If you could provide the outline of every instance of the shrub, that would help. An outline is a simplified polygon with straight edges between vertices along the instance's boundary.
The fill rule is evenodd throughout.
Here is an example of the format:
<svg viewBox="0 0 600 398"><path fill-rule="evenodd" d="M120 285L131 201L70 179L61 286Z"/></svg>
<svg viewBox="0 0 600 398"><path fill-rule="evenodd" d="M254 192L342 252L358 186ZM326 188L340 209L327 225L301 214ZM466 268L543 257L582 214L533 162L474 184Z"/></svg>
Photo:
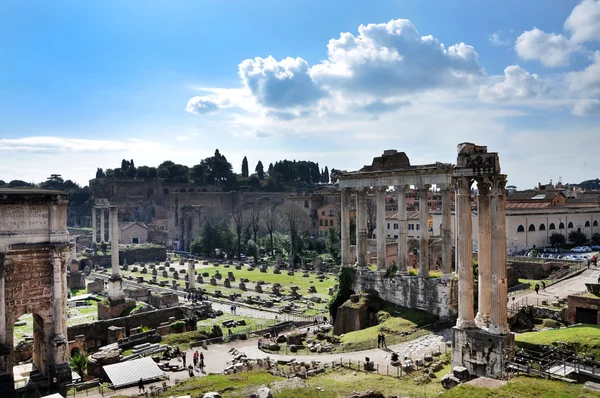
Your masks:
<svg viewBox="0 0 600 398"><path fill-rule="evenodd" d="M338 288L334 295L330 300L328 305L328 309L332 320L335 321L336 316L338 307L340 306L354 293L352 289L353 284L355 279L356 271L354 268L346 267L341 267L341 268L337 276L337 280Z"/></svg>
<svg viewBox="0 0 600 398"><path fill-rule="evenodd" d="M180 333L184 331L185 329L186 324L185 321L180 320L180 321L173 322L170 326L176 333Z"/></svg>

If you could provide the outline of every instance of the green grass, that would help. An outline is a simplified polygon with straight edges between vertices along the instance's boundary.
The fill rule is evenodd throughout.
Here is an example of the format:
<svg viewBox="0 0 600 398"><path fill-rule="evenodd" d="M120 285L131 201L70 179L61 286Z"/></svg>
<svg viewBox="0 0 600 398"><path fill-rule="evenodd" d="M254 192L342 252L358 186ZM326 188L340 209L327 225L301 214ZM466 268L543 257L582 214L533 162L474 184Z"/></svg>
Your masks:
<svg viewBox="0 0 600 398"><path fill-rule="evenodd" d="M386 341L387 345L395 344L401 342L410 340L430 333L430 331L422 329L416 331L409 335L401 336L400 332L409 330L435 322L438 317L421 310L390 306L385 308L377 313L379 324L368 328L344 334L341 338L341 345L337 348L336 352L345 352L375 348L377 345L377 336L382 330L386 335Z"/></svg>
<svg viewBox="0 0 600 398"><path fill-rule="evenodd" d="M592 325L578 325L565 328L535 332L531 332L516 334L516 340L517 344L522 343L526 343L540 345L552 345L557 342L562 342L567 344L569 348L573 349L580 354L600 359L600 326Z"/></svg>
<svg viewBox="0 0 600 398"><path fill-rule="evenodd" d="M551 280L540 280L527 279L519 278L518 281L522 284L528 284L530 285L529 290L534 290L537 283L540 287L540 292L542 288L542 281L546 282L546 286L548 286L551 282Z"/></svg>
<svg viewBox="0 0 600 398"><path fill-rule="evenodd" d="M218 325L222 328L225 335L227 335L228 331L222 324L223 321L230 320L238 321L243 319L246 323L246 326L238 326L231 329L233 333L241 333L247 331L253 331L257 329L267 328L272 325L277 324L276 320L253 318L247 317L245 316L233 315L225 313L223 316L216 318L211 318L199 321L197 324L198 329L202 329L208 331L214 325Z"/></svg>
<svg viewBox="0 0 600 398"><path fill-rule="evenodd" d="M573 397L586 398L599 397L600 394L583 388L582 384L569 384L558 381L540 379L531 377L522 376L511 380L504 386L498 389L493 389L479 388L466 385L462 385L444 393L445 398L471 397L484 398L517 398L529 397L562 398Z"/></svg>

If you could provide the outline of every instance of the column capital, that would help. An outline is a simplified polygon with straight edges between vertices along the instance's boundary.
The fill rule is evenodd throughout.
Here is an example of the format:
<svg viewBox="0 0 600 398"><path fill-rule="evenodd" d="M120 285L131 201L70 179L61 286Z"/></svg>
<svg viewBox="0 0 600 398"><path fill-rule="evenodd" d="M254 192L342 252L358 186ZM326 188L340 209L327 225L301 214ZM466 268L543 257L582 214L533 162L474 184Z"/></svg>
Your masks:
<svg viewBox="0 0 600 398"><path fill-rule="evenodd" d="M462 176L460 177L454 177L454 183L457 190L459 194L465 194L470 193L471 186L473 181L471 177Z"/></svg>
<svg viewBox="0 0 600 398"><path fill-rule="evenodd" d="M398 185L394 186L394 189L397 191L405 193L410 189L410 186L407 184L403 184L405 185Z"/></svg>
<svg viewBox="0 0 600 398"><path fill-rule="evenodd" d="M491 190L496 194L504 194L507 181L507 176L505 175L496 175L491 178Z"/></svg>
<svg viewBox="0 0 600 398"><path fill-rule="evenodd" d="M478 188L478 191L479 195L489 195L492 184L492 182L489 176L481 176L483 177L478 177L476 180Z"/></svg>
<svg viewBox="0 0 600 398"><path fill-rule="evenodd" d="M431 189L432 185L430 184L424 184L422 185L414 187L419 191L421 192L424 191L429 191Z"/></svg>

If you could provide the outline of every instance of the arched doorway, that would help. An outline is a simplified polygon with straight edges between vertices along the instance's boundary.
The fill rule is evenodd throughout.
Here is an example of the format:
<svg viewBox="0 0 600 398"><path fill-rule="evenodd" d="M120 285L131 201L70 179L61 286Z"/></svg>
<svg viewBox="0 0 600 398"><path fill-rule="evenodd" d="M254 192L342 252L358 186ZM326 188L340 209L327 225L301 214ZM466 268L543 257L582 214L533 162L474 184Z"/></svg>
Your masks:
<svg viewBox="0 0 600 398"><path fill-rule="evenodd" d="M11 358L13 365L13 374L15 385L20 386L25 386L31 376L48 368L49 363L52 359L47 356L51 353L44 347L50 343L48 334L46 330L44 318L34 313L30 313L8 320L8 326L7 330L8 344L12 346L12 351Z"/></svg>

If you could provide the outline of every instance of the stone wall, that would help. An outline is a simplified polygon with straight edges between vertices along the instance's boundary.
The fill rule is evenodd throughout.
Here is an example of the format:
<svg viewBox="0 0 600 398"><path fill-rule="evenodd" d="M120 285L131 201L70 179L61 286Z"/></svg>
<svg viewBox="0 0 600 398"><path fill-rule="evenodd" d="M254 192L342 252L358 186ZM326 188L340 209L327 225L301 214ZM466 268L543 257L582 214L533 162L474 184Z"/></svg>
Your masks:
<svg viewBox="0 0 600 398"><path fill-rule="evenodd" d="M565 321L571 324L576 323L576 312L577 308L592 309L597 311L597 319L596 324L600 324L600 298L594 297L590 297L575 295L569 295L567 298L567 309L565 315Z"/></svg>
<svg viewBox="0 0 600 398"><path fill-rule="evenodd" d="M125 250L121 249L119 251L119 262L122 266L124 260L126 260L128 264L133 264L139 262L164 261L167 257L167 251L166 247L162 246L153 246L149 247L129 248Z"/></svg>
<svg viewBox="0 0 600 398"><path fill-rule="evenodd" d="M554 309L545 307L541 307L533 306L532 309L532 314L534 318L546 318L555 320L561 322L565 320L566 309Z"/></svg>
<svg viewBox="0 0 600 398"><path fill-rule="evenodd" d="M106 320L120 317L126 310L135 307L136 302L132 300L122 301L123 302L109 304L104 301L99 302L97 307L99 320Z"/></svg>
<svg viewBox="0 0 600 398"><path fill-rule="evenodd" d="M416 308L437 315L442 319L451 319L455 317L457 312L458 294L458 285L457 280L443 280L440 278L420 278L416 277L390 278L386 278L380 273L369 271L357 271L354 289L355 292L374 290L378 292L381 299L390 303L410 308Z"/></svg>
<svg viewBox="0 0 600 398"><path fill-rule="evenodd" d="M509 264L517 278L530 279L538 280L547 278L551 273L562 268L566 265L562 263L544 263L524 262L510 261Z"/></svg>
<svg viewBox="0 0 600 398"><path fill-rule="evenodd" d="M86 340L86 344L88 348L97 347L108 344L108 330L110 326L125 327L127 331L129 329L144 326L154 329L164 322L168 322L170 318L181 319L185 317L184 310L180 307L171 307L173 308L162 309L150 312L143 313L107 320L103 320L87 324L71 326L68 329L68 340L74 340L76 336L84 335Z"/></svg>
<svg viewBox="0 0 600 398"><path fill-rule="evenodd" d="M148 303L156 308L165 308L174 307L179 305L179 301L178 296L174 293L159 293L151 292L148 298Z"/></svg>

